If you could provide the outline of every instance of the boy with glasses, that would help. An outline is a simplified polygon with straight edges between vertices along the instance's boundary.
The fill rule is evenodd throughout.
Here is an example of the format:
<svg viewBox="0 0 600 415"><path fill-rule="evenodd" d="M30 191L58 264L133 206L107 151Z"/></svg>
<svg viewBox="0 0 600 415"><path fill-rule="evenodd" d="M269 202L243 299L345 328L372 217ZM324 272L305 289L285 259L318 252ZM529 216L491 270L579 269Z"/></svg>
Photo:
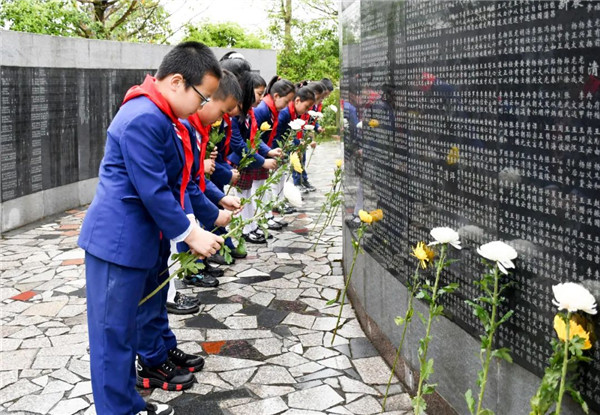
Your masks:
<svg viewBox="0 0 600 415"><path fill-rule="evenodd" d="M186 42L175 47L164 57L155 78L148 76L143 84L129 89L122 106L108 128L105 154L100 167L98 184L95 197L82 224L79 244L86 252L86 286L92 387L97 414L144 414L171 415L174 411L167 405L146 403L135 389L136 319L138 304L150 287L155 286L158 275L155 271L160 259L159 250L163 238L186 242L197 256L206 257L218 252L223 239L202 229L186 215L184 208L190 204L185 192L193 162L189 133L180 121L195 113L218 87L221 71L218 62L208 47L196 42ZM179 198L173 194L179 186Z"/></svg>

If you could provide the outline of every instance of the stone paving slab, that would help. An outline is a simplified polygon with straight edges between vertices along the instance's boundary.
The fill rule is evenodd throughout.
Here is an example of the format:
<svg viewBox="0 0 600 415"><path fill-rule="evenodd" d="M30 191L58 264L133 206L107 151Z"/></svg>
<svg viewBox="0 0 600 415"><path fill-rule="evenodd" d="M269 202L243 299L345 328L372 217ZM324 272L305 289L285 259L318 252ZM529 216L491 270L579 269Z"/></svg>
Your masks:
<svg viewBox="0 0 600 415"><path fill-rule="evenodd" d="M331 340L340 305L326 305L343 285L341 262L341 217L326 232L316 251L311 250L312 240L307 231L312 228L333 176L334 160L342 157L339 144L331 142L318 147L308 170L311 183L320 190L304 196L305 204L298 213L286 216L291 225L275 235L268 245L249 245L249 257L227 268L217 289L182 288L183 294L197 296L202 304L198 315L170 316L171 324L184 351L206 356L206 368L195 376L198 383L185 392L141 391L147 398L172 404L177 414L246 415L372 414L381 413L382 391L391 371L362 331L350 303L344 307L341 329L332 347ZM87 210L81 208L68 211L63 215L7 233L0 242L0 268L2 275L0 298L2 341L0 345L0 413L31 414L95 414L90 380L85 295L84 252L76 246L76 234ZM393 385L394 394L388 399L388 413L410 414L410 399L399 385Z"/></svg>

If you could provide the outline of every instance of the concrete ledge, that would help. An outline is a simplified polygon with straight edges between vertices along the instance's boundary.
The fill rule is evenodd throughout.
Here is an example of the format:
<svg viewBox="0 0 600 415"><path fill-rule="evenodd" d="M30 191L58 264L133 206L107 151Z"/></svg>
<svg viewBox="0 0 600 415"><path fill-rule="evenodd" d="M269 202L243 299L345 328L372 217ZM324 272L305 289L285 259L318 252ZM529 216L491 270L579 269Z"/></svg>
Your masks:
<svg viewBox="0 0 600 415"><path fill-rule="evenodd" d="M97 178L90 179L54 188L4 202L0 204L0 215L1 233L23 226L27 224L64 211L73 208L90 203L93 198L98 180Z"/></svg>
<svg viewBox="0 0 600 415"><path fill-rule="evenodd" d="M365 253L357 258L350 286L349 297L364 331L391 368L403 330L394 323L395 316L404 316L408 303L408 289L384 268L376 259ZM470 388L476 397L478 390L475 382L480 368L479 354L480 342L447 318L441 318L434 323L432 330L433 339L430 345L428 357L434 359L435 363L431 383L437 383L437 394L427 397L429 415L469 414L463 394ZM491 364L484 407L491 409L497 415L529 415L529 401L539 386L541 379L520 366L503 362ZM418 341L424 334L424 328L416 314L408 330L399 363L396 368L396 375L414 396L418 383ZM343 228L343 246L344 270L349 269L353 253L351 242L352 233L344 223ZM569 399L562 411L566 414L581 414L581 409ZM415 301L415 310L427 316L427 308L423 302Z"/></svg>

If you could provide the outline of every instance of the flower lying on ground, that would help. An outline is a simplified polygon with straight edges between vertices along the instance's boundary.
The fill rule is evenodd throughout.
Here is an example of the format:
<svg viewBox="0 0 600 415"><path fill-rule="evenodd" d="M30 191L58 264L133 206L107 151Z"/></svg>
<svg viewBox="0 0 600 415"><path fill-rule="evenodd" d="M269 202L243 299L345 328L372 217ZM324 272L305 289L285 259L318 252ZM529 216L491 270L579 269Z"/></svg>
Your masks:
<svg viewBox="0 0 600 415"><path fill-rule="evenodd" d="M555 299L553 300L553 304L557 306L559 310L566 310L569 312L583 311L589 314L596 314L596 301L594 297L586 288L579 284L571 282L557 284L552 287Z"/></svg>
<svg viewBox="0 0 600 415"><path fill-rule="evenodd" d="M298 187L297 187L287 180L284 185L283 193L285 198L292 206L297 207L301 207L303 203L301 193Z"/></svg>

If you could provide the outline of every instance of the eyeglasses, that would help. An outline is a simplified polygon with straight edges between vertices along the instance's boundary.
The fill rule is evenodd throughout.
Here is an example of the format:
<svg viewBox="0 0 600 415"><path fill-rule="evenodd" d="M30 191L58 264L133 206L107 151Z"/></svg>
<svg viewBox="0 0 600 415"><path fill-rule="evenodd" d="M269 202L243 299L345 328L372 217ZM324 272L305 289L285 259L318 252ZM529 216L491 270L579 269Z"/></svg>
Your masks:
<svg viewBox="0 0 600 415"><path fill-rule="evenodd" d="M191 88L201 97L202 101L200 105L202 107L206 104L212 100L210 98L206 98L203 94L190 83Z"/></svg>

